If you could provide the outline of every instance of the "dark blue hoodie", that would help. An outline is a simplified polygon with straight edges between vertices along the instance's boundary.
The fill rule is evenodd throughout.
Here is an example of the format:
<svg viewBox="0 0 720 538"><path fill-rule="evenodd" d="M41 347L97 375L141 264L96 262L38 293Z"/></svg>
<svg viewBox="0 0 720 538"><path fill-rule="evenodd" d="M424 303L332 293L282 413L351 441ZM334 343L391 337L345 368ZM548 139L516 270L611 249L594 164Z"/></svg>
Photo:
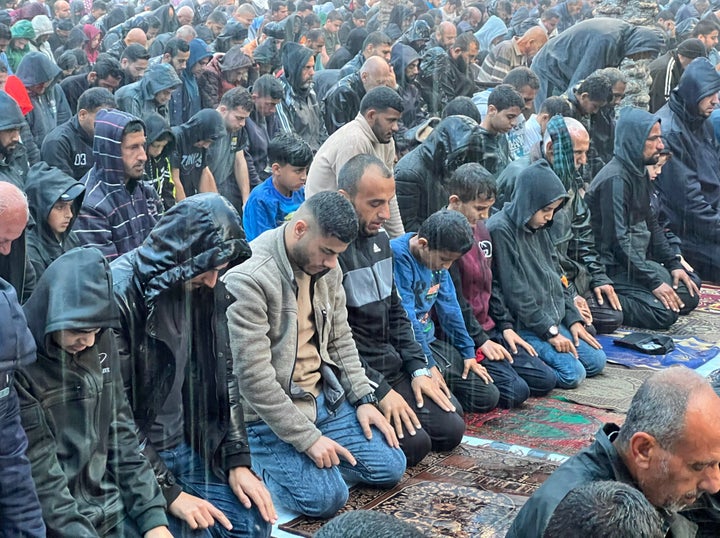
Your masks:
<svg viewBox="0 0 720 538"><path fill-rule="evenodd" d="M29 364L36 360L36 346L32 335L30 331L23 311L18 302L17 296L12 286L4 280L0 279L0 317L3 321L0 325L0 372L12 372L16 367Z"/></svg>
<svg viewBox="0 0 720 538"><path fill-rule="evenodd" d="M202 60L206 58L211 58L212 54L203 40L196 38L189 43L190 55L187 64L181 75L182 86L174 91L171 97L169 106L170 110L170 125L173 126L179 125L187 121L202 108L200 94L197 80L195 76L192 72L193 68Z"/></svg>

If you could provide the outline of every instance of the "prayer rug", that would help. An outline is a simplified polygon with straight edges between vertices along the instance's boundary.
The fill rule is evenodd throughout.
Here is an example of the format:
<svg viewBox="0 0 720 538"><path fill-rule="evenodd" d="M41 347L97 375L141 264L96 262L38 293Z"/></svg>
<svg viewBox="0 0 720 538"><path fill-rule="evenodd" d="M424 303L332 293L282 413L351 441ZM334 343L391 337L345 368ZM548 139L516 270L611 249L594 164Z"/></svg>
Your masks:
<svg viewBox="0 0 720 538"><path fill-rule="evenodd" d="M661 333L673 336L678 335L692 335L700 339L720 345L720 319L717 314L706 311L696 311L687 316L681 316L676 323L671 326L668 330Z"/></svg>
<svg viewBox="0 0 720 538"><path fill-rule="evenodd" d="M530 447L540 450L568 455L572 455L589 445L594 439L596 433L604 423L609 422L620 424L624 421L624 415L617 413L564 401L558 397L547 397L543 398L529 398L519 409L497 409L485 414L465 413L466 435L501 441L505 443Z"/></svg>
<svg viewBox="0 0 720 538"><path fill-rule="evenodd" d="M641 368L653 370L658 370L677 365L682 365L692 369L696 369L717 356L720 352L720 347L714 344L692 336L682 336L675 334L671 335L675 344L675 349L666 355L649 355L638 351L615 345L612 340L630 334L631 330L623 329L617 331L611 335L600 335L596 338L602 345L609 362L632 368ZM716 320L716 330L718 324Z"/></svg>
<svg viewBox="0 0 720 538"><path fill-rule="evenodd" d="M696 311L707 312L716 314L720 314L720 287L715 285L703 284L701 291L701 298L700 303L696 309Z"/></svg>
<svg viewBox="0 0 720 538"><path fill-rule="evenodd" d="M412 524L431 537L503 537L519 509L527 499L558 466L557 462L515 454L487 447L471 446L462 444L449 454L433 454L414 469L410 469L401 483L389 491L358 487L351 489L349 502L340 512L359 508L376 510L393 515ZM301 516L279 527L284 531L303 536L312 536L326 521Z"/></svg>
<svg viewBox="0 0 720 538"><path fill-rule="evenodd" d="M574 403L626 414L634 394L643 382L653 373L649 370L633 369L608 365L601 374L584 380L577 388L569 390L555 389L552 396L558 396Z"/></svg>

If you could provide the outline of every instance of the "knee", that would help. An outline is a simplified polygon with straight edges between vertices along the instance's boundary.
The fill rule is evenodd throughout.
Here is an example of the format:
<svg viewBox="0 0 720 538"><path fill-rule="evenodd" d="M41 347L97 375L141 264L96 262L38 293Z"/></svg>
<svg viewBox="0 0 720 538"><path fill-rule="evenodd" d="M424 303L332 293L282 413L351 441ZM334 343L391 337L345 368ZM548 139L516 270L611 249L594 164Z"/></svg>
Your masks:
<svg viewBox="0 0 720 538"><path fill-rule="evenodd" d="M684 306L680 311L680 315L686 315L693 311L699 305L700 298L698 293L694 294L695 295L691 297L689 293L683 285L683 293L679 296L683 302Z"/></svg>
<svg viewBox="0 0 720 538"><path fill-rule="evenodd" d="M547 368L541 372L545 375L535 377L530 381L528 381L528 387L531 396L537 397L544 396L553 390L558 385L558 376L556 372L549 368Z"/></svg>
<svg viewBox="0 0 720 538"><path fill-rule="evenodd" d="M432 449L441 452L446 452L452 450L460 444L465 433L465 422L461 415L456 412L454 413L448 413L441 425L441 429L431 438L432 442Z"/></svg>
<svg viewBox="0 0 720 538"><path fill-rule="evenodd" d="M613 309L609 307L599 307L596 309L591 309L593 317L593 325L599 334L610 334L619 328L623 322L623 315L622 311Z"/></svg>
<svg viewBox="0 0 720 538"><path fill-rule="evenodd" d="M499 387L499 407L509 409L517 407L527 400L530 395L530 390L527 383L523 379L518 376L505 386Z"/></svg>
<svg viewBox="0 0 720 538"><path fill-rule="evenodd" d="M300 513L310 517L319 518L329 518L336 514L346 503L349 495L349 491L347 486L338 473L337 473L339 481L333 481L331 484L326 481L315 484L312 493L301 499L296 499L297 507Z"/></svg>
<svg viewBox="0 0 720 538"><path fill-rule="evenodd" d="M562 371L556 370L557 378L557 387L564 389L572 389L577 387L586 377L586 370L580 362L573 357L572 356L573 363L572 367L565 369Z"/></svg>
<svg viewBox="0 0 720 538"><path fill-rule="evenodd" d="M401 480L405 472L407 465L407 460L402 450L388 447L382 459L383 464L380 468L376 468L368 479L363 481L368 484L380 487L393 487Z"/></svg>
<svg viewBox="0 0 720 538"><path fill-rule="evenodd" d="M602 372L606 364L607 359L605 353L601 350L597 350L591 347L589 352L584 353L583 362L587 377L591 377L597 375Z"/></svg>
<svg viewBox="0 0 720 538"><path fill-rule="evenodd" d="M500 396L499 390L495 384L483 384L481 390L466 391L464 395L458 396L464 409L469 412L486 413L496 408L499 402Z"/></svg>
<svg viewBox="0 0 720 538"><path fill-rule="evenodd" d="M410 435L405 428L405 437L400 442L400 446L407 460L407 467L413 467L423 459L432 449L432 442L430 437L426 431L422 429L416 430L416 435Z"/></svg>

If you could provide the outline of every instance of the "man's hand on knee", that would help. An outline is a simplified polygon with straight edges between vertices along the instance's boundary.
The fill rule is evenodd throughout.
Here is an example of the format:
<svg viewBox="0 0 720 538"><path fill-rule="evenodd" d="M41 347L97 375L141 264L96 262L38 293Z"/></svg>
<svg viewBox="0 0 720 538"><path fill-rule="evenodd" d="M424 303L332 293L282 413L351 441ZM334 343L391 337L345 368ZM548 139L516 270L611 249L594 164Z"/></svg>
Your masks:
<svg viewBox="0 0 720 538"><path fill-rule="evenodd" d="M372 439L372 433L371 426L375 426L384 435L387 442L392 448L399 448L399 442L394 430L390 424L385 418L378 408L371 404L363 404L358 407L356 412L358 420L363 430L365 436L368 440Z"/></svg>
<svg viewBox="0 0 720 538"><path fill-rule="evenodd" d="M250 509L253 503L256 505L261 515L266 522L273 524L277 522L278 516L276 512L269 492L260 478L255 475L250 468L239 466L230 470L228 474L228 482L235 495L245 508Z"/></svg>
<svg viewBox="0 0 720 538"><path fill-rule="evenodd" d="M393 425L398 439L404 438L403 429L403 425L412 437L416 434L416 430L421 428L421 424L416 415L410 406L399 393L391 389L379 402L379 406L386 420Z"/></svg>
<svg viewBox="0 0 720 538"><path fill-rule="evenodd" d="M170 504L168 511L174 516L186 522L191 529L205 529L214 525L216 521L228 530L232 530L232 525L223 512L207 501L189 494L185 492L181 492L179 496Z"/></svg>
<svg viewBox="0 0 720 538"><path fill-rule="evenodd" d="M338 443L331 439L325 436L321 436L311 447L306 450L306 454L311 458L318 468L329 468L335 465L339 465L341 457L352 465L356 466L356 460L348 450Z"/></svg>

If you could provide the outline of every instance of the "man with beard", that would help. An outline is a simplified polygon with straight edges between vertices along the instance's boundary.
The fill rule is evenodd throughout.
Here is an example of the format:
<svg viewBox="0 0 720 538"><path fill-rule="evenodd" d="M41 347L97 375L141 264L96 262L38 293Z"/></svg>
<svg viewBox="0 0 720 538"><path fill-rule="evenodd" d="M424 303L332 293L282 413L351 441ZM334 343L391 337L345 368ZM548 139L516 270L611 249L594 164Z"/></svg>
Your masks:
<svg viewBox="0 0 720 538"><path fill-rule="evenodd" d="M378 158L389 170L393 170L395 159L395 148L392 142L393 135L398 129L398 122L403 110L402 98L393 90L383 86L370 90L361 101L359 114L351 121L333 133L319 149L309 169L305 194L308 199L318 192L337 189L337 179L340 169L353 157L359 154L371 154ZM390 202L390 215L385 227L390 237L396 237L404 233L396 198L393 196Z"/></svg>
<svg viewBox="0 0 720 538"><path fill-rule="evenodd" d="M640 490L660 514L666 535L675 538L696 537L697 526L676 512L720 490L720 419L720 400L706 380L695 372L682 366L657 372L645 382L634 396L623 427L608 422L599 431L593 444L568 460L550 476L522 508L506 537L511 538L542 535L555 509L568 492L580 485L605 480L622 482Z"/></svg>
<svg viewBox="0 0 720 538"><path fill-rule="evenodd" d="M455 97L462 95L471 97L476 87L470 77L469 66L476 60L479 50L479 43L473 34L467 33L459 35L447 52L443 47L437 46L427 49L423 54L420 64L420 73L418 81L423 97L428 105L429 113L439 116L447 103Z"/></svg>
<svg viewBox="0 0 720 538"><path fill-rule="evenodd" d="M616 293L621 304L625 325L661 330L669 328L681 315L688 314L699 304L699 291L670 246L664 232L650 206L651 183L646 173L646 166L657 163L664 147L659 119L644 110L630 108L622 110L618 121L614 147L614 157L596 176L586 194L585 199L590 210L591 220L600 262L605 265L608 276L613 280Z"/></svg>
<svg viewBox="0 0 720 538"><path fill-rule="evenodd" d="M136 44L132 44L127 46L123 52L120 59L120 65L123 72L123 86L139 81L144 75L148 67L150 56L146 49L140 45Z"/></svg>
<svg viewBox="0 0 720 538"><path fill-rule="evenodd" d="M22 112L15 100L4 91L0 91L0 181L7 181L22 189L28 169L28 161L26 149L20 138L20 133L25 121Z"/></svg>

